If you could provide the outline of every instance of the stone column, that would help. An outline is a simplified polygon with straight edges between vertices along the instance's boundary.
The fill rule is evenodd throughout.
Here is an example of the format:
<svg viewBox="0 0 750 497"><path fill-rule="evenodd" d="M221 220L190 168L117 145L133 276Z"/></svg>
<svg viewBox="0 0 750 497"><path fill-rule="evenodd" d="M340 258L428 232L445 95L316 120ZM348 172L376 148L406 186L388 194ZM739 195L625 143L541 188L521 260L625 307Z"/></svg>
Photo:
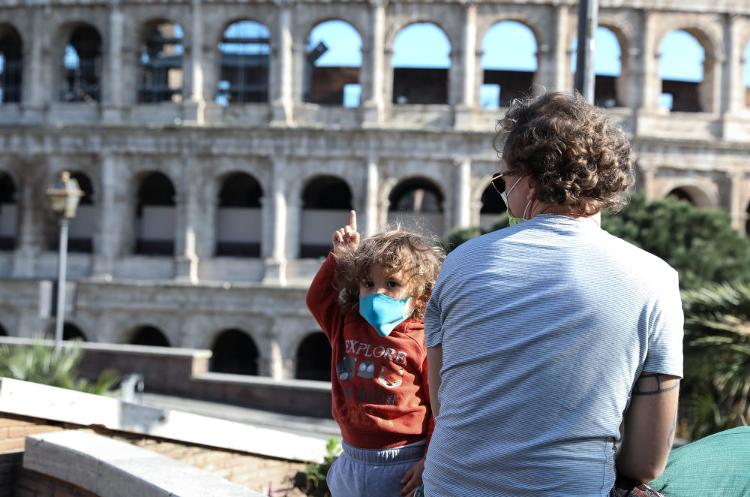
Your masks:
<svg viewBox="0 0 750 497"><path fill-rule="evenodd" d="M470 226L472 218L471 214L471 160L467 158L457 161L455 173L456 174L455 191L455 224L454 228L466 228Z"/></svg>
<svg viewBox="0 0 750 497"><path fill-rule="evenodd" d="M378 220L378 214L379 204L378 200L379 184L379 174L377 162L374 158L368 160L367 166L366 189L364 225L363 236L369 236L373 235L379 231Z"/></svg>
<svg viewBox="0 0 750 497"><path fill-rule="evenodd" d="M123 228L123 215L128 212L127 206L117 200L124 196L120 190L127 185L118 178L117 169L119 162L117 157L111 153L107 153L101 157L101 180L99 202L99 216L97 230L94 236L94 268L93 272L95 276L104 279L112 279L116 259L122 254Z"/></svg>
<svg viewBox="0 0 750 497"><path fill-rule="evenodd" d="M277 0L276 4L278 9L276 30L277 44L273 51L273 59L271 63L271 81L272 125L279 126L290 126L293 122L293 42L291 13L292 5L291 0Z"/></svg>
<svg viewBox="0 0 750 497"><path fill-rule="evenodd" d="M28 68L24 73L24 100L28 108L33 111L40 111L50 99L47 93L52 90L45 83L45 74L48 69L45 62L45 52L49 53L49 35L47 27L45 26L46 16L44 7L39 7L32 10L32 23L34 32L38 35L25 38L30 45L30 59L28 63L23 64Z"/></svg>
<svg viewBox="0 0 750 497"><path fill-rule="evenodd" d="M648 112L654 112L658 111L659 105L659 98L661 94L661 82L659 72L659 57L656 36L656 26L657 20L654 19L654 14L646 10L642 10L642 31L643 35L642 40L643 45L642 48L641 60L630 65L632 71L641 66L642 72L639 78L634 79L634 83L639 81L640 87L634 90L635 101L639 103L639 108ZM637 65L639 61L641 65Z"/></svg>
<svg viewBox="0 0 750 497"><path fill-rule="evenodd" d="M202 9L202 0L191 0L191 6L192 20L191 27L190 64L191 69L190 74L190 97L183 106L185 121L200 124L205 123L205 113L204 78L203 74L204 68Z"/></svg>
<svg viewBox="0 0 750 497"><path fill-rule="evenodd" d="M272 189L266 219L270 219L271 230L264 230L264 234L270 231L271 237L267 241L268 248L264 251L268 254L265 260L265 270L263 280L264 284L286 285L286 276L287 256L286 252L287 218L286 183L284 175L285 163L285 157L273 157L272 172Z"/></svg>
<svg viewBox="0 0 750 497"><path fill-rule="evenodd" d="M538 48L538 69L535 78L535 91L541 91L568 90L570 86L571 73L568 54L569 46L569 7L565 5L560 5L555 7L549 7L555 9L553 15L554 23L547 42L540 44Z"/></svg>
<svg viewBox="0 0 750 497"><path fill-rule="evenodd" d="M368 63L364 66L362 82L363 104L362 125L368 127L378 127L382 124L384 117L385 97L384 90L385 56L385 21L386 17L385 6L385 0L371 0L371 9L370 13L371 19L371 29L367 44L368 50L365 55Z"/></svg>
<svg viewBox="0 0 750 497"><path fill-rule="evenodd" d="M109 97L105 102L103 118L107 122L119 122L121 118L121 111L124 105L123 98L123 85L122 81L123 77L122 71L123 63L123 44L124 16L121 9L119 0L112 0L109 21L109 45L108 56L109 86Z"/></svg>
<svg viewBox="0 0 750 497"><path fill-rule="evenodd" d="M731 181L730 214L732 225L735 229L742 233L745 233L745 223L747 219L747 214L743 204L744 196L745 175L743 171L732 171L729 176Z"/></svg>
<svg viewBox="0 0 750 497"><path fill-rule="evenodd" d="M193 152L189 150L183 154L181 163L185 166L183 175L182 190L178 195L175 217L177 226L177 233L175 241L175 274L177 280L197 284L198 280L198 266L199 260L196 248L200 218L199 220L200 202L198 188L203 183L196 173L195 162Z"/></svg>
<svg viewBox="0 0 750 497"><path fill-rule="evenodd" d="M450 81L460 87L459 101L456 110L455 126L464 129L472 127L472 117L473 109L478 106L477 95L478 91L477 76L477 7L475 3L469 2L464 5L464 23L462 35L462 47L459 56L461 67L459 72L456 67L452 68L452 73L457 73L459 78L452 77Z"/></svg>
<svg viewBox="0 0 750 497"><path fill-rule="evenodd" d="M643 192L647 201L652 201L657 199L658 195L656 188L656 181L655 177L657 172L653 169L642 169L643 181Z"/></svg>
<svg viewBox="0 0 750 497"><path fill-rule="evenodd" d="M16 249L14 253L13 270L13 277L17 278L34 277L35 260L39 253L44 250L44 230L45 214L49 208L44 203L44 194L37 194L41 185L46 189L46 185L42 185L36 174L38 167L30 163L25 164L28 170L21 179L20 192L17 204L19 217Z"/></svg>
<svg viewBox="0 0 750 497"><path fill-rule="evenodd" d="M730 141L742 140L746 134L743 124L734 122L737 116L745 114L745 87L742 74L744 54L743 48L740 44L741 33L738 27L737 16L729 14L724 16L724 44L725 57L721 77L720 110L722 117L722 134L724 139Z"/></svg>

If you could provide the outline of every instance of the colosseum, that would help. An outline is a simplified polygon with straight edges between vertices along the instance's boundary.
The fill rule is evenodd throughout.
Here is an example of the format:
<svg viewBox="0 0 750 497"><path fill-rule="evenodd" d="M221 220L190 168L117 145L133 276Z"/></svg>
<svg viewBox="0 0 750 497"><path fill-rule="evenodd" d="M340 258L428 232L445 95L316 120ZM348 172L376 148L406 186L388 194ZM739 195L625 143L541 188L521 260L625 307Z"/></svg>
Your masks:
<svg viewBox="0 0 750 497"><path fill-rule="evenodd" d="M573 0L346 1L116 0L0 0L0 334L29 337L50 331L50 290L56 275L58 225L44 191L64 169L72 172L85 193L71 228L66 339L213 349L216 370L285 378L325 379L328 374L326 343L303 305L304 291L325 253L331 230L343 222L350 207L359 211L363 233L373 233L396 220L442 236L455 228L491 224L504 208L488 184L499 164L491 145L493 126L509 100L523 94L572 87L572 49L577 20ZM596 100L631 135L638 157L638 187L651 199L673 194L699 205L726 209L736 229L745 231L750 203L750 112L743 72L750 35L750 2L739 0L602 0L598 23L617 43L619 74L597 76ZM662 41L676 31L688 35L702 52L700 81L682 81L662 77ZM511 25L529 34L535 46L530 70L499 67L490 55L518 49L495 34ZM319 63L333 43L317 35L333 23L345 36L335 38L357 56L340 65ZM423 64L399 56L399 51L443 51L441 63ZM431 35L409 36L415 27Z"/></svg>

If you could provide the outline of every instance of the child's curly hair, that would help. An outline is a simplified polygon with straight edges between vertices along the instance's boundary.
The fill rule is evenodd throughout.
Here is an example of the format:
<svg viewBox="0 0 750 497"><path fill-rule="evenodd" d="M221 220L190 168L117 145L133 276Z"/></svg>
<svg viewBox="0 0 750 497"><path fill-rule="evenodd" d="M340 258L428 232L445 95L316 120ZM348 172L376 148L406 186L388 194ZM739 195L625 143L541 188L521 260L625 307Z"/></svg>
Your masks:
<svg viewBox="0 0 750 497"><path fill-rule="evenodd" d="M445 252L440 246L424 236L397 228L364 239L355 250L336 250L335 254L337 262L336 283L339 290L339 301L345 313L358 313L360 284L369 278L370 268L375 264L382 265L386 273L402 271L414 304L413 319L423 319L426 305L430 297L442 263L445 257Z"/></svg>

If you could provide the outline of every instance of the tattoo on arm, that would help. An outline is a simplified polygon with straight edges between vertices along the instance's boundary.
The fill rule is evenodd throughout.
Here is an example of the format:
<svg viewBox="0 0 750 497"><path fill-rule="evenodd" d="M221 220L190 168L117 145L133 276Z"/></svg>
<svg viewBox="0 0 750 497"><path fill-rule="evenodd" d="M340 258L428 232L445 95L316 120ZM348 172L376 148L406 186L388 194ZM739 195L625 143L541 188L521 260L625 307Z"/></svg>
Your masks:
<svg viewBox="0 0 750 497"><path fill-rule="evenodd" d="M641 375L639 379L636 383L633 391L633 395L654 395L670 391L679 387L680 380L666 375L646 373ZM652 378L656 381L649 381L649 386L641 385L642 380ZM662 382L665 381L674 380L674 385L663 385Z"/></svg>

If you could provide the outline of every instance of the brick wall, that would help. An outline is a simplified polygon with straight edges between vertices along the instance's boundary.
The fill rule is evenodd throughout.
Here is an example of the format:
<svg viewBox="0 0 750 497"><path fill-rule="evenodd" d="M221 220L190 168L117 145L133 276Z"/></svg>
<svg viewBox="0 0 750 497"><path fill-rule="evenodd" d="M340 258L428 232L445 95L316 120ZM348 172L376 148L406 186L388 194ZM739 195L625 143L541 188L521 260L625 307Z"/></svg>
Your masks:
<svg viewBox="0 0 750 497"><path fill-rule="evenodd" d="M19 472L21 467L23 452L19 451L0 454L0 497L13 497L13 491L16 487Z"/></svg>
<svg viewBox="0 0 750 497"><path fill-rule="evenodd" d="M49 476L24 469L21 471L15 487L15 493L12 494L13 497L100 497L95 494L64 481L58 480Z"/></svg>

